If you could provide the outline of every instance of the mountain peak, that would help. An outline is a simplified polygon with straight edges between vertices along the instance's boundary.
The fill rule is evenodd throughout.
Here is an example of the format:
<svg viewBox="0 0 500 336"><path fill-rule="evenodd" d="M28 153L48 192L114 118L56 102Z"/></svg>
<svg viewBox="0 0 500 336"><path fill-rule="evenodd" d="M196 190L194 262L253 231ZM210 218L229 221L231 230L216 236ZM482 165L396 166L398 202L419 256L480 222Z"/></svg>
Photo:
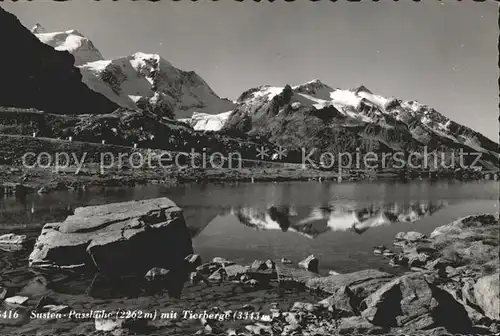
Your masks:
<svg viewBox="0 0 500 336"><path fill-rule="evenodd" d="M59 51L66 51L72 54L75 59L74 65L79 66L90 62L99 61L104 59L99 51L89 39L75 29L59 32L48 33L40 26L36 26L31 30L39 40Z"/></svg>
<svg viewBox="0 0 500 336"><path fill-rule="evenodd" d="M159 60L162 58L159 54L155 54L140 52L134 52L136 53L132 54L132 57L136 58L147 59L152 59Z"/></svg>
<svg viewBox="0 0 500 336"><path fill-rule="evenodd" d="M75 29L72 29L65 32L69 35L76 35L82 37L84 37L84 35Z"/></svg>
<svg viewBox="0 0 500 336"><path fill-rule="evenodd" d="M361 85L351 90L356 94L357 94L361 92L370 93L368 94L373 94L373 92L372 92L363 85Z"/></svg>
<svg viewBox="0 0 500 336"><path fill-rule="evenodd" d="M305 85L309 84L322 85L327 85L325 84L319 79L312 79L314 80L309 81L303 84L305 84Z"/></svg>
<svg viewBox="0 0 500 336"><path fill-rule="evenodd" d="M34 27L30 30L32 32L30 33L37 34L44 33L48 32L46 30L41 24L37 23L36 23Z"/></svg>
<svg viewBox="0 0 500 336"><path fill-rule="evenodd" d="M331 89L331 87L323 83L321 80L317 79L313 79L313 80L307 82L293 87L293 89L299 90L302 89L321 89L326 88Z"/></svg>

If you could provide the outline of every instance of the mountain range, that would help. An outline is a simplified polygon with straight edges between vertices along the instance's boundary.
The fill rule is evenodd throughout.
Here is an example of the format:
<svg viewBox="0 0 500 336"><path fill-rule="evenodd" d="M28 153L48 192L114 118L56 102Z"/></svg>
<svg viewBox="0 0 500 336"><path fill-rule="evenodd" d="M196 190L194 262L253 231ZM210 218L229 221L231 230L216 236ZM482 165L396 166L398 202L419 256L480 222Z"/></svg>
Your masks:
<svg viewBox="0 0 500 336"><path fill-rule="evenodd" d="M250 134L264 136L274 143L291 148L314 148L335 153L346 152L354 153L358 149L365 151L393 152L397 151L412 152L434 151L457 152L461 149L467 153L481 153L483 166L491 167L498 166L498 145L481 134L446 117L431 107L415 101L406 101L392 97L387 98L373 93L364 86L351 89L334 89L317 79L300 85L279 87L266 85L251 89L245 92L238 98L236 107L231 114L225 114L200 118L197 114L189 121L194 128L201 129L200 125L216 118L226 118L220 122L222 131L236 130Z"/></svg>
<svg viewBox="0 0 500 336"><path fill-rule="evenodd" d="M376 94L364 86L348 89L334 88L317 79L302 84L278 86L264 85L246 90L235 102L219 97L197 73L177 68L159 55L140 52L107 60L92 41L76 30L49 33L39 23L30 31L22 26L14 16L0 9L0 25L4 34L16 35L14 52L4 53L1 57L9 64L21 58L23 66L19 71L8 67L6 78L11 84L7 93L0 96L0 106L9 106L33 108L56 114L95 114L110 113L119 108L137 112L146 111L161 117L176 118L194 131L207 131L230 135L244 135L262 137L293 152L298 152L303 148L314 148L335 153L360 151L391 152L399 151L410 152L434 151L455 152L461 151L482 153L480 164L489 169L497 168L499 164L499 145L479 133L446 117L431 107L416 101L408 101Z"/></svg>
<svg viewBox="0 0 500 336"><path fill-rule="evenodd" d="M131 109L147 109L161 116L173 117L174 113L178 117L190 117L194 111L211 114L233 109L234 103L226 99L220 98L199 75L192 71L184 71L177 68L159 55L139 52L126 56L113 59L105 60L91 41L75 30L70 30L63 32L48 33L39 23L31 31L42 42L53 47L57 50L65 50L74 55L75 59L74 65L79 68L82 75L82 81L91 89L100 93L121 107Z"/></svg>

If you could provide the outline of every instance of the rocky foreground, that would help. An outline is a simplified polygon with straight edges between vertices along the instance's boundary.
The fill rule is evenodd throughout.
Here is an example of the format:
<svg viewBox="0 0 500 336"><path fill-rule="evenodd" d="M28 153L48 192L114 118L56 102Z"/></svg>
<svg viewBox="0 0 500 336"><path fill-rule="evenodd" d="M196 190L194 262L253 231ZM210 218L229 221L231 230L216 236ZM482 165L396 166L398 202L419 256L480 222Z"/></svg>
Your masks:
<svg viewBox="0 0 500 336"><path fill-rule="evenodd" d="M318 275L320 261L314 256L310 256L292 267L289 260L256 260L250 265L241 265L221 257L204 263L200 256L193 254L190 239L184 238L185 226L180 210L169 200L164 198L146 201L121 203L95 207L80 208L63 222L45 225L30 257L31 267L49 269L58 274L65 268L99 270L83 295L45 295L48 275L38 275L35 288L46 288L30 295L24 289L17 291L0 287L0 298L3 302L2 311L10 312L11 316L0 316L0 334L139 335L309 335L396 334L428 335L469 334L497 334L500 330L499 285L498 214L473 215L437 228L428 236L415 232L401 232L395 237L393 250L380 246L373 251L404 272L398 276L372 269L345 274ZM108 282L115 291L128 286L128 294L119 298L102 299L102 282ZM17 245L24 238L10 235L0 239L5 244ZM110 257L117 258L117 263L112 263ZM159 248L162 253L150 254Z"/></svg>

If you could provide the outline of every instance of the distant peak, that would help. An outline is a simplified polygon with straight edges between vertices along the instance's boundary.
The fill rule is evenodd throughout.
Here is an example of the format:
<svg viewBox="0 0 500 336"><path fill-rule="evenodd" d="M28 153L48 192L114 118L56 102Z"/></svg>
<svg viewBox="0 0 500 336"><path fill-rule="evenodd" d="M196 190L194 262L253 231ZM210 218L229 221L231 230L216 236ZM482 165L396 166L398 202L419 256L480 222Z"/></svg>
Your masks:
<svg viewBox="0 0 500 336"><path fill-rule="evenodd" d="M295 89L306 89L308 88L313 89L330 88L328 85L324 84L321 80L317 79L313 79L313 80L307 82L293 87Z"/></svg>
<svg viewBox="0 0 500 336"><path fill-rule="evenodd" d="M312 79L314 80L309 81L303 84L306 84L304 85L311 84L323 85L325 84L320 81L322 80L316 79Z"/></svg>
<svg viewBox="0 0 500 336"><path fill-rule="evenodd" d="M31 33L35 34L46 33L47 33L46 29L41 25L42 24L36 23L34 27L31 29Z"/></svg>
<svg viewBox="0 0 500 336"><path fill-rule="evenodd" d="M357 87L352 90L356 94L360 93L358 92L363 92L371 94L374 92L372 92L363 85L361 85Z"/></svg>
<svg viewBox="0 0 500 336"><path fill-rule="evenodd" d="M141 52L137 52L132 55L132 56L136 58L147 59L153 59L160 60L161 58L162 57L158 54L153 54Z"/></svg>
<svg viewBox="0 0 500 336"><path fill-rule="evenodd" d="M65 32L70 35L77 35L83 37L84 37L84 35L80 33L80 32L75 29L72 29Z"/></svg>

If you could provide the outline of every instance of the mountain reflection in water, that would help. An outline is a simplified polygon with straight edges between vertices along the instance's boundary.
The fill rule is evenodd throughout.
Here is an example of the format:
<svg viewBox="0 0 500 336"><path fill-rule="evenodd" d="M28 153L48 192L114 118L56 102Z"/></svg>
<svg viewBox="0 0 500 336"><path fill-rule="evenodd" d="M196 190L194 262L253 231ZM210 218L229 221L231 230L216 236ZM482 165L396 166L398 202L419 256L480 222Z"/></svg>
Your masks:
<svg viewBox="0 0 500 336"><path fill-rule="evenodd" d="M435 201L431 202L421 201L415 201L407 203L400 203L396 202L365 205L349 204L339 204L309 208L296 208L292 206L271 206L266 209L250 207L232 208L228 215L234 215L241 224L257 230L277 230L295 232L309 238L313 238L330 231L350 231L361 234L374 227L389 225L400 222L414 222L422 218L429 216L448 205L448 201Z"/></svg>

